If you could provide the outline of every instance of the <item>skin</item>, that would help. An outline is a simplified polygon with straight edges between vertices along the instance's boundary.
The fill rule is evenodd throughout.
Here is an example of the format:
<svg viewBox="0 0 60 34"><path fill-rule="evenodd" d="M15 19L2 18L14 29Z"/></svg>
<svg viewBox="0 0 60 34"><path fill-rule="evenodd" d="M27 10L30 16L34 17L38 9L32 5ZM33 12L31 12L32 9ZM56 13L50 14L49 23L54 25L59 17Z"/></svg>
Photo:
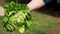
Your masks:
<svg viewBox="0 0 60 34"><path fill-rule="evenodd" d="M45 4L43 0L32 0L31 2L26 5L29 7L30 11L31 11L35 10L44 6Z"/></svg>
<svg viewBox="0 0 60 34"><path fill-rule="evenodd" d="M0 16L4 16L4 8L0 6Z"/></svg>

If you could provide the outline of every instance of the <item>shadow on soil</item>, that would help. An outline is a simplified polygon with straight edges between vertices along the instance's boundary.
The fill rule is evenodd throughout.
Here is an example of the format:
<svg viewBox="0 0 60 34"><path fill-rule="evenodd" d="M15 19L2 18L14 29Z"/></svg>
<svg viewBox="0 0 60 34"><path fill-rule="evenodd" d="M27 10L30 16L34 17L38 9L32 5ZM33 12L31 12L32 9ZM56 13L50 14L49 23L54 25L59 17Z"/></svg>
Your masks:
<svg viewBox="0 0 60 34"><path fill-rule="evenodd" d="M50 15L55 17L59 17L60 19L60 4L58 3L53 3L55 4L51 4L47 5L40 9L38 9L38 13L39 12Z"/></svg>

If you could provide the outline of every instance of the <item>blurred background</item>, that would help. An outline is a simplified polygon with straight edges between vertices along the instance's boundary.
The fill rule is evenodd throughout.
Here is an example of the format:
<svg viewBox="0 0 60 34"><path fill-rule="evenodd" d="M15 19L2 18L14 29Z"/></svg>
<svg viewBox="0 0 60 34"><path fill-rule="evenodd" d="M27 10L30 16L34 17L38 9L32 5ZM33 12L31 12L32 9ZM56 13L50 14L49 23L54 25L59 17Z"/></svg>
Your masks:
<svg viewBox="0 0 60 34"><path fill-rule="evenodd" d="M33 18L33 23L31 27L26 30L24 34L60 34L60 0L57 0L57 3L55 4L47 5L37 10L31 12L31 14ZM16 2L17 3L26 4L30 2L32 0L0 0L0 6L4 6L2 5L7 4L11 2L12 1ZM0 34L5 34L5 32L2 25L2 22L3 16L0 16ZM6 32L8 34L21 34L19 32L15 31L13 32ZM0 9L1 11L1 7Z"/></svg>

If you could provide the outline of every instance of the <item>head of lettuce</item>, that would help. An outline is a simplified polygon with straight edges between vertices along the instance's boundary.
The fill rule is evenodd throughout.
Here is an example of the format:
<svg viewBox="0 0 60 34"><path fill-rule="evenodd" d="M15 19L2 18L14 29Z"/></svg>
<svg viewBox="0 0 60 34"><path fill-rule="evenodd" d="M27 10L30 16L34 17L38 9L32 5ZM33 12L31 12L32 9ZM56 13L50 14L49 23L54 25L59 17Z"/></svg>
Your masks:
<svg viewBox="0 0 60 34"><path fill-rule="evenodd" d="M23 33L26 29L32 25L32 17L30 13L29 9L26 4L17 4L12 1L10 4L6 4L4 7L4 14L3 23L4 27L6 30L11 32L15 30L15 29L19 31L21 33Z"/></svg>

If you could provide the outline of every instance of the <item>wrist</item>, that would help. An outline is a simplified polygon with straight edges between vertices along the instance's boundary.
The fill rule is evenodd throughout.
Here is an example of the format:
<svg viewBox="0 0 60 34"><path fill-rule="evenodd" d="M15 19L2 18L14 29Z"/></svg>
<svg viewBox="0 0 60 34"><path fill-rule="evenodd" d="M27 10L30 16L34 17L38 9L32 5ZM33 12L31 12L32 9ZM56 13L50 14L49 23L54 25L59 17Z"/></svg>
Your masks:
<svg viewBox="0 0 60 34"><path fill-rule="evenodd" d="M28 6L30 11L36 10L36 9L40 8L46 4L42 1L44 0L32 0L31 2L26 5Z"/></svg>

